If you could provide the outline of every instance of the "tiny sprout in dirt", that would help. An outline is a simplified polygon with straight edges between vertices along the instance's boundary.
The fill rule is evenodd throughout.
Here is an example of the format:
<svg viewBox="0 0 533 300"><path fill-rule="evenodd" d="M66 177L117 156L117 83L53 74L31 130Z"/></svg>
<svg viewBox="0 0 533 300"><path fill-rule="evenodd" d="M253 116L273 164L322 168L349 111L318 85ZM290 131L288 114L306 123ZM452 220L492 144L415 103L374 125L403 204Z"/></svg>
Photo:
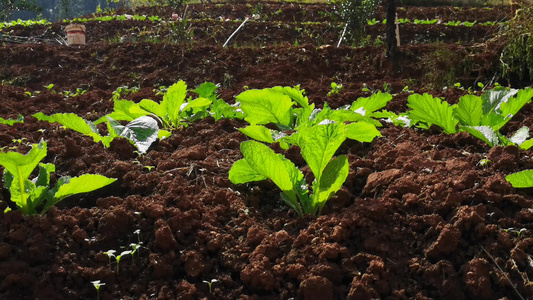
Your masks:
<svg viewBox="0 0 533 300"><path fill-rule="evenodd" d="M99 296L101 286L105 285L105 283L103 283L99 280L95 281L91 281L91 282L95 288L97 292L97 299L100 299Z"/></svg>
<svg viewBox="0 0 533 300"><path fill-rule="evenodd" d="M119 274L119 266L121 258L126 255L132 254L132 251L130 250L125 251L121 252L121 254L116 256L115 258L116 260L116 269L117 277Z"/></svg>
<svg viewBox="0 0 533 300"><path fill-rule="evenodd" d="M206 280L202 281L207 284L208 284L209 290L210 295L212 292L212 285L217 282L220 282L216 279L212 279L209 281L204 281Z"/></svg>

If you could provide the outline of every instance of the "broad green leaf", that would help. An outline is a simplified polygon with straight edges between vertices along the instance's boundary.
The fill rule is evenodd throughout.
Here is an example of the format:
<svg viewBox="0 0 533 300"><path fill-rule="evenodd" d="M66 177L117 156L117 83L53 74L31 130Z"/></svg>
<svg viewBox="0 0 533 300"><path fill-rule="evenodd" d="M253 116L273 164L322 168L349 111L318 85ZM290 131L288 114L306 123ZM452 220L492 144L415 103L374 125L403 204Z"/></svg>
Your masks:
<svg viewBox="0 0 533 300"><path fill-rule="evenodd" d="M308 98L304 94L305 91L300 89L299 87L285 87L277 86L272 88L272 90L277 92L288 96L303 108L306 109L310 106Z"/></svg>
<svg viewBox="0 0 533 300"><path fill-rule="evenodd" d="M210 115L217 121L223 118L232 119L236 118L237 119L243 119L244 117L243 113L240 111L238 111L237 107L231 105L220 99L215 99L217 100L214 100L210 107Z"/></svg>
<svg viewBox="0 0 533 300"><path fill-rule="evenodd" d="M55 122L60 124L64 126L69 129L79 132L83 134L88 134L97 132L96 126L92 122L84 120L84 119L73 113L60 113L49 116L44 115L44 114L40 112L33 115L37 120L42 121L47 121L51 123Z"/></svg>
<svg viewBox="0 0 533 300"><path fill-rule="evenodd" d="M242 159L235 162L232 167L229 173L229 178L231 182L235 184L239 184L257 181L261 181L267 179L268 177L264 175L259 173L249 165L246 159Z"/></svg>
<svg viewBox="0 0 533 300"><path fill-rule="evenodd" d="M43 214L52 206L56 204L66 198L73 195L90 192L99 189L112 183L116 181L116 179L106 177L101 175L93 174L85 174L78 177L70 178L66 177L62 177L58 182L59 187L53 198L53 200L46 203L44 208L42 212Z"/></svg>
<svg viewBox="0 0 533 300"><path fill-rule="evenodd" d="M513 187L518 188L528 188L533 187L533 170L526 170L508 175L504 178L509 182L510 182Z"/></svg>
<svg viewBox="0 0 533 300"><path fill-rule="evenodd" d="M23 123L24 118L20 113L17 119L5 119L1 117L0 118L0 124L2 124L12 126L16 123Z"/></svg>
<svg viewBox="0 0 533 300"><path fill-rule="evenodd" d="M372 142L375 137L381 136L381 134L374 125L366 122L356 122L358 123L353 123L346 125L345 133L347 138L355 140L362 142Z"/></svg>
<svg viewBox="0 0 533 300"><path fill-rule="evenodd" d="M481 126L488 126L494 129L494 130L498 130L506 124L508 120L506 120L504 116L501 115L494 112L490 112L492 113L484 114L482 117L481 122Z"/></svg>
<svg viewBox="0 0 533 300"><path fill-rule="evenodd" d="M339 124L347 122L354 122L362 120L366 118L362 115L347 108L331 109L326 102L321 110L316 108L310 115L308 125L315 125L320 123L325 120L333 121ZM368 118L372 122L377 122L379 125L379 121Z"/></svg>
<svg viewBox="0 0 533 300"><path fill-rule="evenodd" d="M295 114L296 118L296 127L298 127L305 123L308 123L312 121L311 116L314 110L315 105L311 104L306 108L301 108L303 107L293 109L293 113Z"/></svg>
<svg viewBox="0 0 533 300"><path fill-rule="evenodd" d="M210 99L206 98L197 98L187 103L187 104L182 110L182 112L184 112L191 109L193 110L193 113L197 113L197 112L202 110L206 110L212 102Z"/></svg>
<svg viewBox="0 0 533 300"><path fill-rule="evenodd" d="M276 153L265 145L255 141L246 141L241 143L240 148L246 162L240 162L233 165L229 173L229 177L232 183L244 183L243 179L269 178L280 188L284 195L284 200L292 203L291 207L295 208L300 215L303 212L298 207L298 202L295 185L300 184L303 178L303 174L295 167L293 163L286 159L281 155Z"/></svg>
<svg viewBox="0 0 533 300"><path fill-rule="evenodd" d="M337 109L335 110L330 110L325 118L329 120L334 121L339 124L347 122L355 122L363 119L365 117L364 116L358 113L348 109Z"/></svg>
<svg viewBox="0 0 533 300"><path fill-rule="evenodd" d="M88 136L92 137L96 143L102 141L104 145L109 146L109 141L104 137L100 135L96 126L93 122L85 120L77 115L73 113L60 113L49 116L44 115L44 114L40 112L32 115L40 121L47 121L52 123L56 122L62 125L67 128L78 132Z"/></svg>
<svg viewBox="0 0 533 300"><path fill-rule="evenodd" d="M237 129L247 136L255 140L263 142L271 143L275 142L272 136L271 130L261 125L252 125L242 128Z"/></svg>
<svg viewBox="0 0 533 300"><path fill-rule="evenodd" d="M295 168L299 172L293 164L282 156L277 154L268 147L260 143L253 141L242 142L240 147L244 157L248 162L251 167L255 169L258 173L268 177L284 192L288 194L293 194L293 186L294 182L292 180Z"/></svg>
<svg viewBox="0 0 533 300"><path fill-rule="evenodd" d="M178 126L180 121L180 109L185 101L187 92L187 87L184 81L180 81L169 87L167 91L163 97L161 104L166 114L166 118L172 126Z"/></svg>
<svg viewBox="0 0 533 300"><path fill-rule="evenodd" d="M483 113L482 105L482 101L480 97L473 95L465 95L460 98L458 104L454 108L456 117L459 119L461 125L470 126L477 126L481 125L481 120Z"/></svg>
<svg viewBox="0 0 533 300"><path fill-rule="evenodd" d="M197 94L198 94L199 98L207 98L211 100L211 101L215 101L217 98L216 89L218 88L214 83L210 82L206 82L197 87L193 92Z"/></svg>
<svg viewBox="0 0 533 300"><path fill-rule="evenodd" d="M407 107L413 109L407 113L411 119L416 122L422 121L428 124L434 124L440 126L447 134L452 134L457 132L456 127L458 120L453 117L453 108L446 102L425 93L424 95L415 94L409 95Z"/></svg>
<svg viewBox="0 0 533 300"><path fill-rule="evenodd" d="M144 99L139 102L139 107L144 110L153 114L162 119L166 118L165 112L162 106L158 103L150 99Z"/></svg>
<svg viewBox="0 0 533 300"><path fill-rule="evenodd" d="M168 132L170 131L160 129L158 132L158 139L162 140L171 136L171 132Z"/></svg>
<svg viewBox="0 0 533 300"><path fill-rule="evenodd" d="M107 115L102 117L95 121L95 124L99 124L107 121L107 116L108 116L116 120L123 121L131 121L139 117L144 116L149 114L149 112L142 108L141 108L139 104L129 100L114 100L114 108L113 112Z"/></svg>
<svg viewBox="0 0 533 300"><path fill-rule="evenodd" d="M533 88L528 88L526 89L518 91L516 97L511 97L505 102L501 103L500 110L502 116L509 120L526 104L530 102L533 95Z"/></svg>
<svg viewBox="0 0 533 300"><path fill-rule="evenodd" d="M353 102L350 108L352 111L356 111L357 109L362 108L369 114L374 112L386 106L389 101L392 100L392 96L388 93L384 93L380 92L373 94L369 97L362 97Z"/></svg>
<svg viewBox="0 0 533 300"><path fill-rule="evenodd" d="M491 148L492 147L500 144L500 140L496 131L490 127L488 126L472 126L474 127L466 126L460 126L460 130L465 131L482 140L488 144Z"/></svg>
<svg viewBox="0 0 533 300"><path fill-rule="evenodd" d="M301 155L308 164L311 170L317 179L320 180L321 175L337 150L346 138L344 131L344 125L335 123L328 123L330 124L316 125L311 127L303 128L299 132L299 145L301 148Z"/></svg>
<svg viewBox="0 0 533 300"><path fill-rule="evenodd" d="M258 125L272 123L287 127L291 127L292 117L292 109L293 103L290 97L270 89L257 90L248 90L238 95L236 98L240 103L240 109L244 112L246 121L253 125L260 124Z"/></svg>
<svg viewBox="0 0 533 300"><path fill-rule="evenodd" d="M532 146L533 148L533 139L530 139L523 142L523 143L519 145L519 148L523 150L529 150Z"/></svg>
<svg viewBox="0 0 533 300"><path fill-rule="evenodd" d="M158 137L159 125L158 127L157 121L152 118L147 116L143 116L136 119L129 123L125 126L121 125L114 120L108 117L110 123L114 130L117 135L124 137L128 139L136 146L140 153L146 153L152 143L156 141Z"/></svg>
<svg viewBox="0 0 533 300"><path fill-rule="evenodd" d="M55 165L50 163L46 164L42 163L39 163L39 171L38 178L37 176L33 182L34 182L36 186L48 186L50 182L50 173L55 172Z"/></svg>
<svg viewBox="0 0 533 300"><path fill-rule="evenodd" d="M349 165L347 157L345 155L341 155L332 160L327 166L324 171L318 183L319 191L318 195L313 195L316 199L316 204L319 211L320 211L328 199L329 199L341 188L347 177L349 172Z"/></svg>

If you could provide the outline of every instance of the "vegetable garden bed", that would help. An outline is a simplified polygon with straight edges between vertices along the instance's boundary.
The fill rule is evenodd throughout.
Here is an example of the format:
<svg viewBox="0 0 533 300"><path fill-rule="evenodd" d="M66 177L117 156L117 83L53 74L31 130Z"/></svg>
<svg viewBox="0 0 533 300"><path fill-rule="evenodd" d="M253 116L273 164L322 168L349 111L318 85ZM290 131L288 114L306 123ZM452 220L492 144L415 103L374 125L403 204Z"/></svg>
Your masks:
<svg viewBox="0 0 533 300"><path fill-rule="evenodd" d="M107 148L89 136L37 118L34 114L72 113L93 122L117 109L114 100L127 99L139 104L146 98L162 104L171 86L180 80L188 84L190 100L198 98L195 88L205 82L217 82L219 99L231 105L244 90L300 85L312 106L338 109L380 90L393 95L383 108L398 115L412 108L412 95L427 93L456 105L464 95L480 94L478 83L489 83L496 72L501 44L483 39L487 27L455 28L445 35L451 39L438 43L405 44L400 47L400 68L396 68L385 56L383 46L373 45L359 48L324 46L306 40L295 47L293 35L277 35L270 29L261 34L271 39L256 44L252 38L260 33L248 24L237 38L237 47L222 48L223 39L213 42L197 33L195 42L106 42L108 37L120 35L132 26L151 26L145 21L92 21L87 25L88 45L72 47L42 44L1 45L0 50L0 117L12 120L24 115L24 121L0 125L0 145L4 152L14 151L25 154L43 139L47 144L47 152L42 162L56 165L49 181L53 187L62 176L79 176L90 173L118 179L111 184L90 193L69 197L41 215L25 216L15 209L0 215L0 299L220 299L528 299L532 297L531 272L533 201L530 189L515 189L504 179L509 174L533 168L532 152L515 146L491 146L465 131L449 134L435 125L427 129L398 126L380 119L379 136L368 142L346 139L334 154L347 160L349 173L338 192L326 203L320 216L301 216L283 202L277 183L267 180L234 185L228 176L233 164L242 159L241 143L250 139L240 131L251 119L215 119L216 115L189 122L197 112L190 105L189 115L178 114L185 123L170 128L171 136L154 142L145 154L124 138L115 138ZM294 163L313 191L314 168L294 145L286 149L275 143L268 146ZM523 126L533 129L532 104L525 104L499 132L508 138ZM303 7L287 5L292 13L306 22L325 22L322 5L305 7L306 13L297 13ZM239 12L248 6L204 6L207 17L243 18ZM456 8L404 8L407 18L436 18L432 11L452 11ZM48 27L38 25L11 29L30 36L40 34ZM442 34L442 25L418 25L430 37ZM462 30L485 31L474 35L477 44L463 44ZM461 20L477 20L478 10L463 9ZM10 195L6 188L0 197L2 210L7 208ZM102 136L111 134L103 122L96 127ZM239 24L232 23L221 36L227 37ZM382 31L381 24L368 28L373 36ZM190 7L191 15L200 15L200 7ZM273 13L286 6L265 7ZM160 126L173 122L157 117ZM49 25L59 33L62 23ZM254 47L246 44L248 34Z"/></svg>

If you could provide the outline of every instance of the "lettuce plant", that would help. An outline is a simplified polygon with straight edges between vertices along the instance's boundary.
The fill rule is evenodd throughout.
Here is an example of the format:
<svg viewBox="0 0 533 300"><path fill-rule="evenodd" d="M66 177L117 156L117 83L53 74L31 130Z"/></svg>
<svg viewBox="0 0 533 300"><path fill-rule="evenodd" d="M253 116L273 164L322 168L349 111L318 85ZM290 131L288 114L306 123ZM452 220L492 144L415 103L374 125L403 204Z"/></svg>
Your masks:
<svg viewBox="0 0 533 300"><path fill-rule="evenodd" d="M150 117L146 116L140 116L132 120L128 124L124 126L109 116L107 118L107 127L109 134L106 136L102 136L93 122L85 120L77 115L72 113L60 113L47 116L40 112L32 115L40 121L47 121L52 123L57 122L65 127L91 137L96 143L101 142L108 149L112 140L116 137L123 137L129 140L132 144L136 146L140 153L146 153L152 143L158 139L162 139L171 136L169 132L164 130L160 130L157 121Z"/></svg>
<svg viewBox="0 0 533 300"><path fill-rule="evenodd" d="M491 146L502 145L517 145L522 149L529 149L533 144L533 139L529 139L529 129L525 127L520 128L510 139L498 132L524 105L530 102L533 97L533 89L529 88L521 90L498 88L479 96L473 95L466 95L460 98L458 103L453 105L427 94L420 95L416 94L410 95L408 99L408 107L412 109L406 113L412 122L426 129L433 124L442 128L445 133L453 134L459 131L465 131L482 140Z"/></svg>
<svg viewBox="0 0 533 300"><path fill-rule="evenodd" d="M101 175L89 174L85 174L78 177L72 177L66 176L59 179L54 187L50 187L50 173L55 171L55 166L49 163L45 164L39 162L47 155L47 146L46 142L42 141L38 144L34 144L30 152L26 155L15 152L0 153L0 164L5 168L3 177L4 181L4 188L8 189L11 195L11 199L22 212L24 215L37 214L44 214L54 205L66 198L73 195L93 191L110 184L116 180ZM32 180L28 179L37 165L39 168L38 176Z"/></svg>
<svg viewBox="0 0 533 300"><path fill-rule="evenodd" d="M167 89L163 96L163 100L159 103L149 99L144 99L137 104L132 101L126 100L115 99L113 112L97 120L94 124L98 124L106 121L108 117L120 121L131 121L139 117L150 115L157 118L165 129L177 128L184 125L188 122L202 118L208 115L207 110L213 101L211 97L213 96L214 90L210 91L208 87L201 87L195 91L202 95L195 99L187 98L187 86L184 81L179 81Z"/></svg>
<svg viewBox="0 0 533 300"><path fill-rule="evenodd" d="M346 155L341 155L332 159L337 150L346 138L372 140L374 133L362 132L361 124L355 123L347 125L326 120L319 124L301 127L294 138L301 149L302 156L309 166L315 178L312 184L312 194L309 194L309 188L301 171L290 161L281 154L277 154L267 146L255 141L246 141L241 144L240 148L244 158L235 162L229 173L229 178L232 183L237 184L270 179L281 189L281 198L301 216L305 214L320 214L325 204L342 186L347 177L349 170L349 165Z"/></svg>
<svg viewBox="0 0 533 300"><path fill-rule="evenodd" d="M18 119L5 119L1 117L0 118L0 124L2 124L12 126L16 123L23 123L24 121L24 117L21 115L20 115L16 118Z"/></svg>

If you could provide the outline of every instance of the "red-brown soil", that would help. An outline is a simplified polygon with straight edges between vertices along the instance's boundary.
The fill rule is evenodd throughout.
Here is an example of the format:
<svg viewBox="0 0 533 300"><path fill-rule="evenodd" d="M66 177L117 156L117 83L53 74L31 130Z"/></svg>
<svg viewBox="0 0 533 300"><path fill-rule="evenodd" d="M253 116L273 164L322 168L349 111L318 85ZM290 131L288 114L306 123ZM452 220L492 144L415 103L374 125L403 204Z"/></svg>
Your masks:
<svg viewBox="0 0 533 300"><path fill-rule="evenodd" d="M43 161L57 165L52 181L62 176L95 173L119 179L113 185L85 195L68 198L43 216L22 216L18 210L0 214L0 299L97 299L97 293L90 281L103 281L99 299L519 299L533 298L531 262L533 203L531 189L517 190L504 180L505 175L533 167L532 153L512 147L490 147L465 133L446 135L437 130L410 129L384 124L381 137L368 144L346 141L338 152L349 157L350 175L340 191L329 201L321 216L300 218L280 200L278 187L268 181L236 186L227 179L231 164L242 157L238 145L247 138L236 129L245 125L243 121L205 119L173 132L171 137L156 144L146 155L138 156L128 141L116 139L109 149L80 134L30 117L35 113L73 112L92 121L112 110L112 92L119 86L140 86L140 92L123 96L129 100L160 99L153 90L183 79L192 87L208 80L220 84L220 96L230 103L245 88L300 85L319 108L326 101L333 107L340 107L370 93L361 90L365 83L372 90L388 88L396 95L386 108L397 113L405 111L408 92L402 91L405 85L416 92L429 92L453 103L467 91L451 87L457 81L468 87L478 82L489 83L496 73L501 46L497 41L485 42L498 32L486 28L470 42L454 30L445 33L450 43L407 42L400 49L400 66L395 68L378 45L359 48L324 46L309 41L293 47L294 38L265 31L272 40L263 44L222 48L223 38L215 41L195 35L194 40L180 43L114 42L107 40L138 24L117 21L88 24L88 45L71 47L48 44L3 45L0 49L0 117L9 118L25 115L24 124L0 125L0 147L14 147L23 154L42 138L48 142L48 155ZM322 21L328 6L265 6L265 10ZM189 14L241 18L244 5L189 7ZM529 103L503 130L510 134L523 125L533 129L533 107ZM134 256L121 259L119 267L103 253L109 250L123 251L139 240L143 245ZM433 18L432 11L453 11L453 8L403 8L402 13ZM461 20L474 20L480 17L475 9L462 9ZM275 147L303 167L297 148L283 151ZM327 97L331 82L344 84L340 94ZM239 44L255 34L250 25L237 38ZM13 29L30 36L42 33L46 28ZM442 34L438 26L429 26L420 31L432 36ZM88 90L82 96L66 97L62 91ZM503 10L494 9L494 22L505 17ZM1 197L0 211L7 207L5 190ZM493 162L485 167L479 163L484 158ZM50 92L43 87L54 83ZM60 23L51 26L60 32ZM216 279L211 288L206 282Z"/></svg>

